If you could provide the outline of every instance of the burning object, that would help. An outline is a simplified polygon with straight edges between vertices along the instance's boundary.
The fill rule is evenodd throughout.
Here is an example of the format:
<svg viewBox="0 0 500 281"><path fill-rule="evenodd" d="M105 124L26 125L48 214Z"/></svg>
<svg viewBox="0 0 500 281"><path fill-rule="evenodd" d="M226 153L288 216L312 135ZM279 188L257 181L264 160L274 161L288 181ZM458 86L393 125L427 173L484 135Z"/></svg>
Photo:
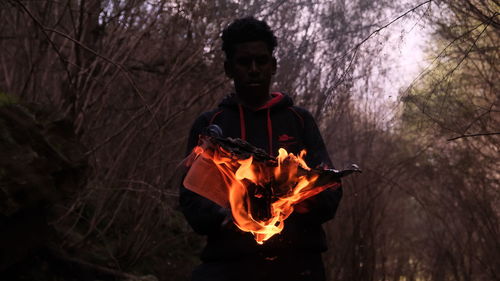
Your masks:
<svg viewBox="0 0 500 281"><path fill-rule="evenodd" d="M235 224L240 230L252 233L257 243L261 244L276 234L281 232L285 226L284 222L292 213L296 204L319 193L328 188L336 188L340 186L340 178L354 172L361 172L355 164L351 170L338 171L331 169L315 169L309 168L304 160L306 153L305 149L297 156L281 148L278 157L271 157L263 150L255 147L245 141L238 139L220 137L221 133L218 127L209 128L206 136L201 134L199 143L187 158L187 163L190 167L183 183L186 188L230 210Z"/></svg>

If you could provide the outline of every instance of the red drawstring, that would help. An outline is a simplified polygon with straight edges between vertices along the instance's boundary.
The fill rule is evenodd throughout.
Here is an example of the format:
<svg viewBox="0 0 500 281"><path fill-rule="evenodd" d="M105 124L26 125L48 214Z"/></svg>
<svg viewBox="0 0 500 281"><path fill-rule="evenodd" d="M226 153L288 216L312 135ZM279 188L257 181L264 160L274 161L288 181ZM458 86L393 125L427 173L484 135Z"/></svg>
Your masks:
<svg viewBox="0 0 500 281"><path fill-rule="evenodd" d="M267 123L268 135L269 151L269 155L273 155L273 151L272 132L272 123L270 115L270 108L268 108L267 113Z"/></svg>
<svg viewBox="0 0 500 281"><path fill-rule="evenodd" d="M246 129L244 115L243 109L241 104L238 104L239 108L240 118L240 124L241 138L242 140L246 140Z"/></svg>
<svg viewBox="0 0 500 281"><path fill-rule="evenodd" d="M270 114L270 108L268 108L267 111L267 125L269 150L268 150L270 155L274 154L273 153L273 141L272 126L272 122ZM246 129L244 116L244 112L243 108L241 104L238 105L239 108L240 118L240 124L241 138L242 140L246 140Z"/></svg>

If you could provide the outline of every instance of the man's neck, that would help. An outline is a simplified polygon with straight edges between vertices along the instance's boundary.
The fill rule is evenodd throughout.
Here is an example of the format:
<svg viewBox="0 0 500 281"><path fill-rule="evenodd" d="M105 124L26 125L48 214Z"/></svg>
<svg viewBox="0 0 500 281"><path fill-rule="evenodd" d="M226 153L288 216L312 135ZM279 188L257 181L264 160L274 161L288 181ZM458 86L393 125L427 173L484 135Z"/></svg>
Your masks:
<svg viewBox="0 0 500 281"><path fill-rule="evenodd" d="M263 106L272 98L271 94L268 94L268 95L261 98L255 98L257 97L253 96L250 98L245 98L245 95L243 95L236 93L236 97L238 102L244 106L255 110Z"/></svg>

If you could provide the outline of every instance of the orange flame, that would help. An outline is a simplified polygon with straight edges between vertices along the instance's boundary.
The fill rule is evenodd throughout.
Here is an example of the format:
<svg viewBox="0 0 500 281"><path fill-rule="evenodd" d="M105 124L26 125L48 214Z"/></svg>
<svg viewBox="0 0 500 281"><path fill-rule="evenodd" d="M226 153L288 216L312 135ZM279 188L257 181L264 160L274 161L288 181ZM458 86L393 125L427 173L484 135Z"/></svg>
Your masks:
<svg viewBox="0 0 500 281"><path fill-rule="evenodd" d="M206 197L225 207L230 207L235 225L243 231L250 232L254 235L255 240L260 244L282 231L285 225L284 221L294 212L294 205L334 185L322 186L313 186L318 177L318 173L310 173L311 169L307 165L304 159L306 151L302 150L298 157L282 148L279 149L279 154L273 166L269 162L254 161L252 157L245 159L238 159L232 154L219 146L215 148L197 146L193 151L195 161L207 161L217 168L210 171L205 169L190 176L191 169L184 182L186 187L204 195L203 193L196 190L196 185L213 188L226 189L216 194L228 197L223 199ZM259 199L264 201L264 208L267 212L264 218L255 215L254 204ZM199 184L192 184L193 180L204 181L211 181L211 183L204 182ZM199 179L201 174L205 174L203 179ZM220 175L214 175L217 170ZM228 199L228 205L223 201ZM209 167L206 163L203 167ZM213 175L205 175L209 172Z"/></svg>

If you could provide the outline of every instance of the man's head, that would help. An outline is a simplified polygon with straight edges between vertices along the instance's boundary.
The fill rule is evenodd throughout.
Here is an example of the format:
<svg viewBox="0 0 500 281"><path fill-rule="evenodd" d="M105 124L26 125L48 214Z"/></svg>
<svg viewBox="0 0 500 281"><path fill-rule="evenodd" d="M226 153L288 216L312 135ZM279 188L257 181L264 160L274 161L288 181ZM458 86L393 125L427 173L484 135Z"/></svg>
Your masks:
<svg viewBox="0 0 500 281"><path fill-rule="evenodd" d="M269 89L272 77L276 71L276 60L273 55L274 48L277 46L277 40L270 28L266 22L257 20L251 16L246 18L238 19L229 25L223 32L222 38L223 42L223 50L226 54L225 69L226 75L234 81L236 93L243 102L250 106L257 107L266 102L269 98Z"/></svg>
<svg viewBox="0 0 500 281"><path fill-rule="evenodd" d="M223 30L222 39L223 43L222 48L226 55L226 59L230 60L234 54L236 45L246 42L259 41L265 42L270 53L272 54L277 44L277 40L269 26L265 21L258 20L253 17L244 17L246 18L235 19L227 28Z"/></svg>

